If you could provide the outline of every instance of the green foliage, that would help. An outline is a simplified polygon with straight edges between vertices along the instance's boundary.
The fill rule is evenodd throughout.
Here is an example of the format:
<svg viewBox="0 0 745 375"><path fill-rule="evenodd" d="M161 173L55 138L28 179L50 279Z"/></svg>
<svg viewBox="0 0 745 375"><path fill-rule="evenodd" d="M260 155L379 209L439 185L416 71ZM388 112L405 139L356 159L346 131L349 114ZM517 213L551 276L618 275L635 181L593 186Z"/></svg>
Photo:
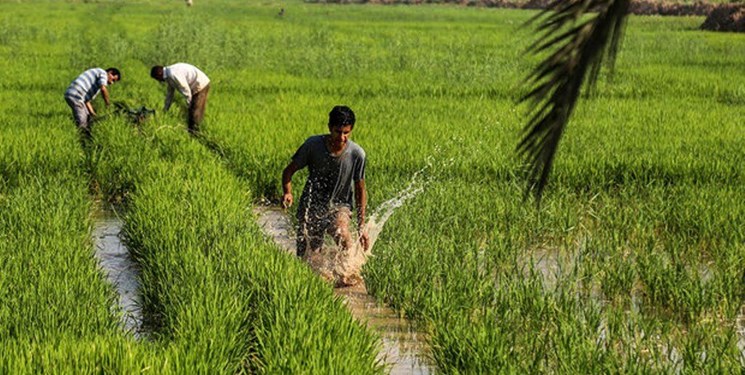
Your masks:
<svg viewBox="0 0 745 375"><path fill-rule="evenodd" d="M167 117L148 122L136 131L122 121L99 124L94 134L98 148L110 152L98 164L99 176L133 176L128 182L134 189L127 191L126 238L135 259L141 266L142 306L146 325L152 337L167 348L168 355L178 369L201 369L206 372L327 373L340 366L356 373L374 373L378 371L373 336L365 331L333 297L331 291L302 264L269 246L256 225L250 212L251 196L222 165L208 148L189 136L182 124L174 123Z"/></svg>
<svg viewBox="0 0 745 375"><path fill-rule="evenodd" d="M147 368L158 373L213 372L377 372L372 335L358 325L307 268L263 240L248 210L253 199L278 199L280 171L307 136L326 132L327 112L336 104L348 104L358 114L353 139L366 149L370 212L405 187L418 170L427 189L392 215L365 269L367 288L427 331L435 364L445 373L646 373L650 372L731 373L743 369L735 322L745 296L745 215L743 173L745 140L742 130L745 41L741 35L697 32L701 18L631 17L613 78L601 73L596 90L580 103L563 141L540 212L520 200L524 180L514 152L526 108L514 104L532 60L522 54L532 37L518 28L532 12L448 6L390 7L196 0L190 9L181 2L135 2L0 4L0 208L0 253L6 260L0 280L1 373L94 372L134 373ZM110 89L113 99L160 110L165 89L147 76L151 65L187 61L204 69L213 81L202 139L188 137L179 107L157 115L138 129L116 118L97 123L91 148L81 148L61 94L74 77L89 66L119 66L124 78ZM87 253L88 201L85 194L90 176L107 199L126 202L127 239L142 266L143 304L154 342L134 342L119 331L110 310L112 296ZM68 294L51 293L61 284L88 298L85 313ZM61 306L52 315L47 300ZM49 289L38 297L34 284ZM100 98L93 103L105 115ZM303 188L299 174L294 189Z"/></svg>
<svg viewBox="0 0 745 375"><path fill-rule="evenodd" d="M98 269L89 240L91 202L88 193L88 179L85 175L85 158L72 125L43 118L31 120L16 113L8 115L6 126L0 127L0 173L3 183L0 192L0 290L0 372L13 374L94 372L135 373L147 367L152 359L147 345L139 345L118 326L115 293Z"/></svg>

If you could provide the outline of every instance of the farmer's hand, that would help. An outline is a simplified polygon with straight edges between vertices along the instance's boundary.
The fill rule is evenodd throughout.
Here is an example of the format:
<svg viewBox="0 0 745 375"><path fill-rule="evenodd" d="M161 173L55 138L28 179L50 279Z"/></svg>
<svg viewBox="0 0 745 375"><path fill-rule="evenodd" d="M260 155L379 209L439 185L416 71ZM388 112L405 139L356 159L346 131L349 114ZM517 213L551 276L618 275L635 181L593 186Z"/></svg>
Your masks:
<svg viewBox="0 0 745 375"><path fill-rule="evenodd" d="M293 197L292 193L285 193L283 196L282 204L285 209L291 207L293 203Z"/></svg>
<svg viewBox="0 0 745 375"><path fill-rule="evenodd" d="M360 243L365 251L369 251L369 235L366 229L361 229L359 233L359 239Z"/></svg>

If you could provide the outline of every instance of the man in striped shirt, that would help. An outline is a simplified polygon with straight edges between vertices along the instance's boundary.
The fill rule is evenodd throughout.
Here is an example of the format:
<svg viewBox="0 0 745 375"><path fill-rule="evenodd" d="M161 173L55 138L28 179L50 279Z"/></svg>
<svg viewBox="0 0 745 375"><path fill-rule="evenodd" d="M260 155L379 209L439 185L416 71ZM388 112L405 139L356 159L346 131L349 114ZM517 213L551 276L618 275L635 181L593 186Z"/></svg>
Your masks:
<svg viewBox="0 0 745 375"><path fill-rule="evenodd" d="M121 76L120 71L116 68L111 67L105 70L98 68L92 68L87 70L78 76L68 87L64 95L66 101L72 110L73 117L80 130L86 135L90 135L90 122L91 118L97 116L90 102L102 91L106 106L110 105L110 101L107 86L120 80Z"/></svg>
<svg viewBox="0 0 745 375"><path fill-rule="evenodd" d="M190 132L197 132L204 116L210 84L210 79L200 70L196 67L192 65L184 63L177 63L166 67L157 65L152 67L151 72L151 77L160 82L166 82L168 86L164 106L164 112L170 108L173 98L174 91L178 90L185 98L188 110L188 128Z"/></svg>

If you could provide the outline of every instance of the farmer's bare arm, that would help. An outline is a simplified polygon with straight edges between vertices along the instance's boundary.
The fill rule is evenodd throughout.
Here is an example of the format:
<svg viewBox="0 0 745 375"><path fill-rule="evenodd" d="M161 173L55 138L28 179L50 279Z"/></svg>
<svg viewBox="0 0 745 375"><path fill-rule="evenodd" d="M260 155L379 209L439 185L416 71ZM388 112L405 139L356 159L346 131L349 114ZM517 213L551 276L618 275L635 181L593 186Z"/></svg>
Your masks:
<svg viewBox="0 0 745 375"><path fill-rule="evenodd" d="M297 164L293 161L291 161L284 170L282 174L282 178L283 198L282 202L285 207L290 207L293 203L292 187L291 180L293 175L299 168Z"/></svg>
<svg viewBox="0 0 745 375"><path fill-rule="evenodd" d="M110 101L109 94L108 90L106 86L101 86L101 92L106 105L107 106L111 105L110 104Z"/></svg>
<svg viewBox="0 0 745 375"><path fill-rule="evenodd" d="M174 89L170 84L169 84L167 88L167 91L164 104L164 108L163 111L166 112L170 107L173 99Z"/></svg>
<svg viewBox="0 0 745 375"><path fill-rule="evenodd" d="M365 229L365 217L367 200L367 196L365 184L365 180L360 180L355 182L354 188L356 206L357 210L357 218L359 234L359 238L362 245L365 250L368 250L368 246L369 240L367 231Z"/></svg>
<svg viewBox="0 0 745 375"><path fill-rule="evenodd" d="M95 116L97 115L92 106L90 102L90 101L86 102L85 101L85 105L88 110L88 111L90 115Z"/></svg>

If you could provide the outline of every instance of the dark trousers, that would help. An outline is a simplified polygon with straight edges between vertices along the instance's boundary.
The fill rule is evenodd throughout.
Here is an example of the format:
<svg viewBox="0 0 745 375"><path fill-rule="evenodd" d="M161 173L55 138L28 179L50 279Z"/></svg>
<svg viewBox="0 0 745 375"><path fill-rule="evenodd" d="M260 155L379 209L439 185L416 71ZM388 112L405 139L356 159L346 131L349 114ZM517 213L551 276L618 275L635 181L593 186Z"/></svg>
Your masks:
<svg viewBox="0 0 745 375"><path fill-rule="evenodd" d="M296 237L296 252L297 256L303 258L308 251L319 252L324 244L324 234L329 234L338 244L340 240L340 232L338 225L348 226L351 216L351 212L348 206L339 206L328 210L321 210L321 212L298 214L298 227ZM297 212L302 213L302 208Z"/></svg>
<svg viewBox="0 0 745 375"><path fill-rule="evenodd" d="M209 93L210 86L209 84L201 90L193 95L192 98L191 103L188 109L188 126L190 131L199 131L199 124L202 122L207 102L208 93Z"/></svg>

